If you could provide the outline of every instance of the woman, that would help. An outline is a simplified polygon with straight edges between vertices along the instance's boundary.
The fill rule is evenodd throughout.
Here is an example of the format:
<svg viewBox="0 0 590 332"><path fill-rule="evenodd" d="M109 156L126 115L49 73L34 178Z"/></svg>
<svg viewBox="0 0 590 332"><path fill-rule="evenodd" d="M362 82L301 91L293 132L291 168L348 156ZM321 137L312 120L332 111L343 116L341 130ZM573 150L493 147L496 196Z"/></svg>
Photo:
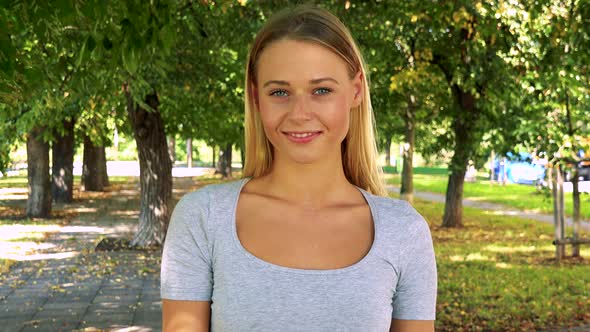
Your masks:
<svg viewBox="0 0 590 332"><path fill-rule="evenodd" d="M436 267L429 227L423 219L407 202L386 198L377 163L369 89L361 55L346 27L333 15L320 8L299 7L274 16L259 32L250 51L246 73L246 145L245 178L239 181L205 187L184 197L174 209L163 254L162 271L163 324L165 331L413 331L434 331L436 292Z"/></svg>

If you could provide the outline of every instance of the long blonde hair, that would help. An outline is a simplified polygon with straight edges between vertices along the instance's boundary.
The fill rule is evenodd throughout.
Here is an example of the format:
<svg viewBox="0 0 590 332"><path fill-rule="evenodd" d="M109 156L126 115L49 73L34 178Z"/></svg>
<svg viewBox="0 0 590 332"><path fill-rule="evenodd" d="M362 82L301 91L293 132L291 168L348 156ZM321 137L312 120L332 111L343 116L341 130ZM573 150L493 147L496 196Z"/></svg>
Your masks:
<svg viewBox="0 0 590 332"><path fill-rule="evenodd" d="M293 9L283 11L273 16L262 28L255 39L248 56L245 85L245 165L243 173L245 177L257 177L267 174L271 169L273 158L273 151L271 145L264 132L262 122L254 104L253 88L256 82L257 64L259 56L267 46L276 41L286 39L316 43L329 49L338 55L347 63L351 79L360 71L363 78L363 97L358 109L352 111L349 131L342 144L342 157L344 172L349 182L373 194L387 196L382 179L382 171L377 162L377 149L375 140L374 119L370 99L368 79L363 58L349 31L339 19L326 10L316 7L300 6Z"/></svg>

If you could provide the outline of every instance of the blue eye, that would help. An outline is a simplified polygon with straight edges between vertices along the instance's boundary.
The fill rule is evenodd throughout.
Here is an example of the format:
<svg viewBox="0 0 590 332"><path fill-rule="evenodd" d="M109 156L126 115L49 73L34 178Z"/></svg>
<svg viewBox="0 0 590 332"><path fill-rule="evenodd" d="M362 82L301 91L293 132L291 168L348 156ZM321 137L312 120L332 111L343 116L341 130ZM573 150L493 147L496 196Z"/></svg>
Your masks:
<svg viewBox="0 0 590 332"><path fill-rule="evenodd" d="M324 95L328 94L332 92L332 90L328 88L319 88L314 91L314 94L319 95Z"/></svg>
<svg viewBox="0 0 590 332"><path fill-rule="evenodd" d="M272 96L281 97L285 97L287 96L287 92L285 90L281 89L275 89L277 90L272 90L269 95Z"/></svg>

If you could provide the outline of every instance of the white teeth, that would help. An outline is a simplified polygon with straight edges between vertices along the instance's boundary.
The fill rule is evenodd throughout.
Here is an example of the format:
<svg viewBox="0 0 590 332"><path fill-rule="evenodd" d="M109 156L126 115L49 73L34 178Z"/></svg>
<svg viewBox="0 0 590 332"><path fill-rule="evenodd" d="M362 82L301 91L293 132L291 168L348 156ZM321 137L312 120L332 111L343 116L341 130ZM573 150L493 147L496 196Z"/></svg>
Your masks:
<svg viewBox="0 0 590 332"><path fill-rule="evenodd" d="M289 135L297 138L303 138L308 137L313 135L315 133L289 133Z"/></svg>

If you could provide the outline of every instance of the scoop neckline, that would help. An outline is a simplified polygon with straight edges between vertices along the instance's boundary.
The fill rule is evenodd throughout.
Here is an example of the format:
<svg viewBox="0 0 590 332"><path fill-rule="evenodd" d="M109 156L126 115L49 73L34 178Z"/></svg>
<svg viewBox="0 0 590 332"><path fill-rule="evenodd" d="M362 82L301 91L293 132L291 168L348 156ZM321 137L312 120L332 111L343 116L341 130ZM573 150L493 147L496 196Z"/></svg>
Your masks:
<svg viewBox="0 0 590 332"><path fill-rule="evenodd" d="M249 260L262 267L273 270L283 272L305 274L335 274L353 271L364 265L366 265L371 258L375 253L379 238L379 218L375 208L374 203L369 193L359 187L355 186L362 194L370 209L373 225L374 232L373 241L369 250L360 260L348 266L335 269L306 269L283 266L266 261L250 253L242 244L237 233L237 206L241 192L245 185L251 178L247 177L238 182L238 189L233 198L231 216L232 225L231 226L233 239L238 251L245 255Z"/></svg>

